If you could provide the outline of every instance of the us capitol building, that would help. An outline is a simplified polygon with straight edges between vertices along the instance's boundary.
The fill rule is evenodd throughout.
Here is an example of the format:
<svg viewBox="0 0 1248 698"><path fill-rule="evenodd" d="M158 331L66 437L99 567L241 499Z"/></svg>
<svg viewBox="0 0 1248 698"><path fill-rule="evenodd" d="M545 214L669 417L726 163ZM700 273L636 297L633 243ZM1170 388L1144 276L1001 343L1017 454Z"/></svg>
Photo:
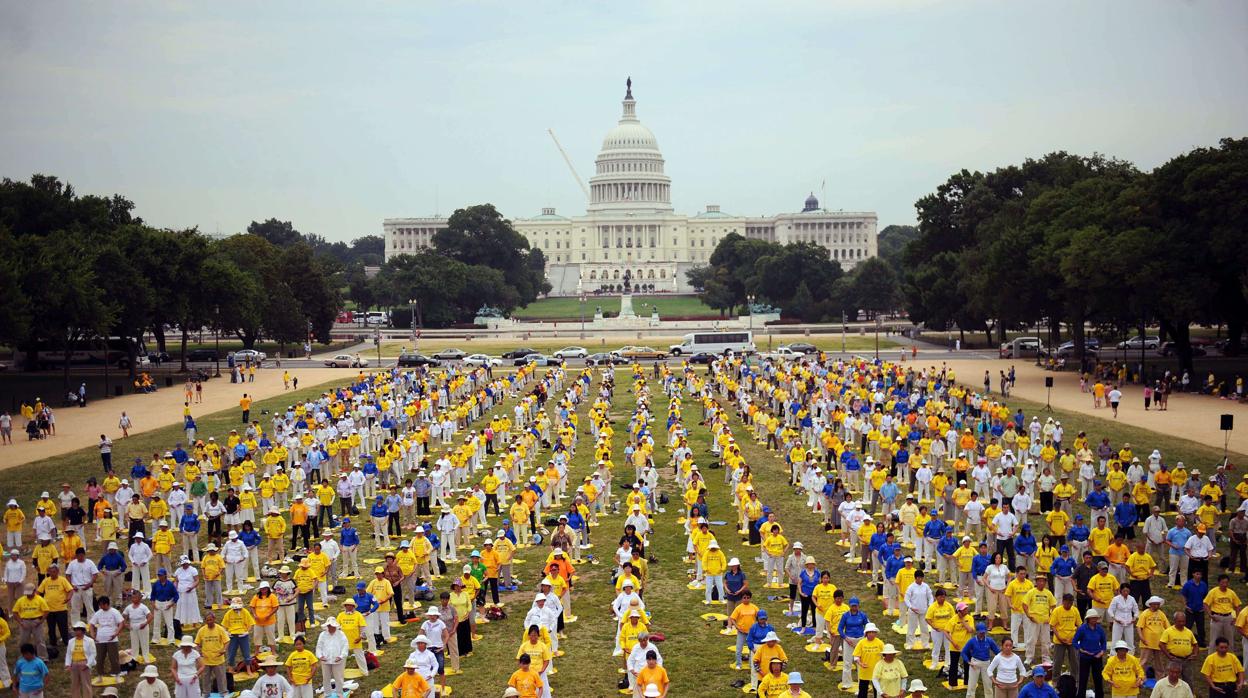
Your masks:
<svg viewBox="0 0 1248 698"><path fill-rule="evenodd" d="M670 179L664 172L664 159L654 134L638 120L630 79L618 124L605 135L589 185L590 197L585 216L564 217L545 207L538 216L511 220L514 228L545 253L551 295L574 295L610 286L620 287L627 271L634 289L691 293L685 271L706 264L720 239L730 233L779 243L808 242L821 246L846 269L877 254L877 215L872 212L847 212L823 210L812 192L800 211L764 217L732 216L713 204L691 217L673 212ZM433 234L447 225L445 217L384 219L385 259L431 247Z"/></svg>

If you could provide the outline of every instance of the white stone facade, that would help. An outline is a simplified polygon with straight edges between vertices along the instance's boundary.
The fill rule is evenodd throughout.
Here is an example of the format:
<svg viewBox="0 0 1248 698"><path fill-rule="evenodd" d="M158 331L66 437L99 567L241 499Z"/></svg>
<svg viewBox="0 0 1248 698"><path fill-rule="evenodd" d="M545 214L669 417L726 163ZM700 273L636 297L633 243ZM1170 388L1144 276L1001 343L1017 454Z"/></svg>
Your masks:
<svg viewBox="0 0 1248 698"><path fill-rule="evenodd" d="M537 217L512 220L514 227L545 254L552 295L570 295L622 284L626 272L635 286L662 292L690 292L684 272L707 263L719 240L730 233L781 243L809 242L823 246L846 270L877 254L877 215L872 212L850 212L822 210L812 193L800 212L756 217L735 216L721 212L718 205L708 205L705 211L691 217L672 212L670 179L664 172L664 161L653 133L637 119L631 87L623 102L621 121L605 136L590 182L590 199L584 216L564 217L545 207ZM431 245L434 232L446 226L446 218L387 218L383 223L386 257L415 252Z"/></svg>

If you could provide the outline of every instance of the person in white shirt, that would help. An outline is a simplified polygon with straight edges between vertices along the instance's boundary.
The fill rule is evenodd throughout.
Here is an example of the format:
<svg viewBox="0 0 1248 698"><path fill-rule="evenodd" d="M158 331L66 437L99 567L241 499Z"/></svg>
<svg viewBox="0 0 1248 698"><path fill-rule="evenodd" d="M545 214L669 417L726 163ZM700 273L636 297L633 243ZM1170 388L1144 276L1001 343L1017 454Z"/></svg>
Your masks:
<svg viewBox="0 0 1248 698"><path fill-rule="evenodd" d="M904 597L904 604L907 610L906 635L904 649L924 649L924 644L922 640L922 630L926 626L925 615L928 608L936 601L931 588L925 581L923 571L915 572L914 582L907 587Z"/></svg>
<svg viewBox="0 0 1248 698"><path fill-rule="evenodd" d="M85 618L89 619L90 614L93 607L93 594L94 584L100 573L94 561L86 558L85 550L80 547L75 558L65 566L65 574L74 589L70 601L70 620L75 621Z"/></svg>
<svg viewBox="0 0 1248 698"><path fill-rule="evenodd" d="M1151 515L1144 520L1143 527L1143 533L1146 545L1146 551L1157 562L1158 572L1165 572L1161 564L1169 561L1168 548L1166 539L1169 528L1167 520L1162 516L1160 508L1154 504L1151 509Z"/></svg>
<svg viewBox="0 0 1248 698"><path fill-rule="evenodd" d="M457 535L461 523L457 515L453 513L449 506L444 506L441 511L441 516L436 523L436 527L439 533L441 544L441 558L448 562L458 562L457 549L458 544Z"/></svg>
<svg viewBox="0 0 1248 698"><path fill-rule="evenodd" d="M150 564L153 557L152 547L148 545L142 532L136 532L133 541L127 551L127 555L132 573L131 586L142 591L144 595L149 594L151 590L151 575Z"/></svg>
<svg viewBox="0 0 1248 698"><path fill-rule="evenodd" d="M143 594L136 590L131 592L131 603L124 606L121 612L123 619L123 627L128 627L130 632L130 647L135 659L139 661L154 661L150 651L151 623L154 615L152 610L143 603Z"/></svg>
<svg viewBox="0 0 1248 698"><path fill-rule="evenodd" d="M434 687L438 669L438 660L436 655L428 649L429 639L426 635L420 634L412 642L413 650L409 654L405 663L405 667L410 663L416 665L417 673L423 677L430 687L428 692L424 698L433 698L435 693Z"/></svg>
<svg viewBox="0 0 1248 698"><path fill-rule="evenodd" d="M1017 534L1019 523L1018 519L1012 511L1011 505L1007 502L1002 502L1002 511L994 516L992 522L995 529L996 551L1006 556L1010 569L1014 568L1015 563L1014 538Z"/></svg>
<svg viewBox="0 0 1248 698"><path fill-rule="evenodd" d="M39 507L35 518L32 523L33 532L36 540L53 539L56 528L56 521L47 515L45 507Z"/></svg>
<svg viewBox="0 0 1248 698"><path fill-rule="evenodd" d="M89 625L93 630L97 649L100 659L96 668L99 676L120 676L120 669L118 640L124 619L121 613L112 607L107 596L103 596L98 600L99 608L90 618ZM106 668L112 668L112 673L106 673Z"/></svg>
<svg viewBox="0 0 1248 698"><path fill-rule="evenodd" d="M1134 651L1135 646L1134 637L1135 624L1140 614L1138 603L1130 594L1130 587L1124 583L1120 588L1118 593L1111 601L1107 610L1108 620L1111 624L1111 632L1110 645L1115 644L1120 641L1126 642Z"/></svg>
<svg viewBox="0 0 1248 698"><path fill-rule="evenodd" d="M269 659L259 664L264 673L252 686L251 691L256 698L290 698L295 690L286 677L278 673L281 663L274 659Z"/></svg>
<svg viewBox="0 0 1248 698"><path fill-rule="evenodd" d="M638 634L637 641L626 660L626 668L630 685L635 691L637 674L647 666L647 652L655 652L657 665L663 666L663 659L658 646L650 641L648 632L642 632Z"/></svg>
<svg viewBox="0 0 1248 698"><path fill-rule="evenodd" d="M13 604L21 594L27 574L27 564L21 559L19 550L15 548L9 551L9 556L5 563L3 575L3 579L8 591L7 608L12 608Z"/></svg>
<svg viewBox="0 0 1248 698"><path fill-rule="evenodd" d="M170 692L166 683L159 679L159 668L154 664L148 664L141 675L141 679L135 689L133 698L171 698Z"/></svg>
<svg viewBox="0 0 1248 698"><path fill-rule="evenodd" d="M1013 652L1013 640L1005 637L1001 644L1001 652L989 663L987 672L997 690L995 692L999 695L1012 695L1012 693L1002 693L1002 689L1008 692L1012 689L1016 689L1024 682L1027 670L1021 657Z"/></svg>
<svg viewBox="0 0 1248 698"><path fill-rule="evenodd" d="M324 622L325 629L318 636L315 653L322 669L323 683L322 688L325 695L331 695L335 688L340 694L344 691L343 687L345 666L345 661L348 654L348 641L344 633L339 630L338 624L335 618L331 617Z"/></svg>
<svg viewBox="0 0 1248 698"><path fill-rule="evenodd" d="M184 626L202 623L202 616L198 600L199 574L198 570L191 566L189 557L183 555L179 561L179 566L175 568L172 575L179 595L174 614L175 620Z"/></svg>
<svg viewBox="0 0 1248 698"><path fill-rule="evenodd" d="M1010 568L1002 564L1001 553L995 553L992 558L992 562L985 570L981 577L981 582L986 588L987 603L985 609L988 625L992 627L993 612L996 612L1000 624L1003 629L1011 612L1009 602L1004 591L1009 582L1011 575Z"/></svg>

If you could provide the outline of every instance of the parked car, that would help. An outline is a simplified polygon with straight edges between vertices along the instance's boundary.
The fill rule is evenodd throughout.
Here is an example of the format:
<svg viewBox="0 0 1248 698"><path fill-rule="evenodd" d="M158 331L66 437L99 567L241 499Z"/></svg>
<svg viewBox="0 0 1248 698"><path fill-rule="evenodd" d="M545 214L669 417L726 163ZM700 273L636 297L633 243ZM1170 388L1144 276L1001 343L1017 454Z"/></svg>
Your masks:
<svg viewBox="0 0 1248 698"><path fill-rule="evenodd" d="M515 365L530 365L547 366L558 365L561 361L539 353L532 353L515 360Z"/></svg>
<svg viewBox="0 0 1248 698"><path fill-rule="evenodd" d="M585 359L586 366L616 365L627 364L629 360L614 355L610 353L603 352L589 355Z"/></svg>
<svg viewBox="0 0 1248 698"><path fill-rule="evenodd" d="M159 364L168 362L171 360L168 352L164 351L158 351L154 350L148 352L147 357L151 363Z"/></svg>
<svg viewBox="0 0 1248 698"><path fill-rule="evenodd" d="M420 367L424 366L435 367L439 366L440 362L436 359L414 352L402 352L397 359L397 366L402 367Z"/></svg>
<svg viewBox="0 0 1248 698"><path fill-rule="evenodd" d="M1150 336L1142 337L1138 335L1117 344L1117 349L1122 350L1138 350L1142 348L1146 350L1154 350L1158 349L1161 343L1159 337L1155 336Z"/></svg>
<svg viewBox="0 0 1248 698"><path fill-rule="evenodd" d="M588 351L584 347L570 346L558 350L552 355L557 359L580 358L584 358L588 355Z"/></svg>
<svg viewBox="0 0 1248 698"><path fill-rule="evenodd" d="M1073 341L1067 341L1058 346L1056 349L1051 351L1045 350L1041 352L1041 356L1047 356L1051 354L1056 358L1068 359L1075 357L1075 345ZM1086 354L1095 355L1100 349L1100 343L1098 339L1094 338L1085 338L1084 346Z"/></svg>
<svg viewBox="0 0 1248 698"><path fill-rule="evenodd" d="M1175 342L1171 341L1167 341L1160 346L1159 353L1163 356L1173 356L1177 354ZM1198 344L1191 344L1192 357L1201 357L1207 355L1207 350L1202 346Z"/></svg>
<svg viewBox="0 0 1248 698"><path fill-rule="evenodd" d="M531 354L538 353L537 350L530 348L517 348L502 354L501 359L519 359Z"/></svg>
<svg viewBox="0 0 1248 698"><path fill-rule="evenodd" d="M628 345L610 353L623 358L636 360L641 359L663 359L667 356L666 352L660 351L648 346L636 346Z"/></svg>
<svg viewBox="0 0 1248 698"><path fill-rule="evenodd" d="M686 360L691 364L702 364L709 365L720 357L719 356L708 352L699 352L689 356Z"/></svg>
<svg viewBox="0 0 1248 698"><path fill-rule="evenodd" d="M806 354L817 354L820 350L812 344L804 342L788 343L787 348L795 352L800 352Z"/></svg>
<svg viewBox="0 0 1248 698"><path fill-rule="evenodd" d="M462 360L462 364L466 366L479 367L497 367L502 365L502 360L497 358L491 357L485 354L478 353L465 356Z"/></svg>
<svg viewBox="0 0 1248 698"><path fill-rule="evenodd" d="M441 360L454 361L461 360L467 353L457 348L447 348L431 354L433 358Z"/></svg>
<svg viewBox="0 0 1248 698"><path fill-rule="evenodd" d="M267 354L258 350L250 349L244 349L233 352L235 364L246 364L249 360L251 364L262 365L267 358Z"/></svg>
<svg viewBox="0 0 1248 698"><path fill-rule="evenodd" d="M1042 346L1039 337L1019 337L1000 345L999 354L1000 358L1009 358L1013 359L1035 357L1040 351Z"/></svg>
<svg viewBox="0 0 1248 698"><path fill-rule="evenodd" d="M188 362L213 362L217 360L217 352L213 349L204 349L202 348L189 350L186 357Z"/></svg>
<svg viewBox="0 0 1248 698"><path fill-rule="evenodd" d="M342 367L357 368L366 368L369 364L367 359L359 355L345 354L338 354L323 362L327 367L344 368Z"/></svg>

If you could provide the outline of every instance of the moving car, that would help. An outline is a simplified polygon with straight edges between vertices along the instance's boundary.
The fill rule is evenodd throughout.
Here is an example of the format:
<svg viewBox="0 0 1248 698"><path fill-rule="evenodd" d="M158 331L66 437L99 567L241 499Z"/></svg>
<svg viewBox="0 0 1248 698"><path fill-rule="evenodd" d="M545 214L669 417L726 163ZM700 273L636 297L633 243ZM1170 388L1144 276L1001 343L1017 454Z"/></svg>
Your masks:
<svg viewBox="0 0 1248 698"><path fill-rule="evenodd" d="M1138 335L1117 344L1117 349L1122 350L1138 350L1142 348L1146 350L1154 350L1158 349L1161 343L1159 337L1155 336L1148 336L1142 337Z"/></svg>
<svg viewBox="0 0 1248 698"><path fill-rule="evenodd" d="M591 354L585 358L585 362L586 366L615 365L627 364L629 360L604 352Z"/></svg>
<svg viewBox="0 0 1248 698"><path fill-rule="evenodd" d="M235 364L246 364L249 360L252 364L261 365L267 358L267 354L253 349L244 349L233 352Z"/></svg>
<svg viewBox="0 0 1248 698"><path fill-rule="evenodd" d="M1041 340L1037 337L1019 337L1000 345L999 354L1000 358L1008 358L1012 359L1034 357L1041 351Z"/></svg>
<svg viewBox="0 0 1248 698"><path fill-rule="evenodd" d="M666 352L656 350L647 346L638 346L628 345L610 353L623 358L636 360L641 359L663 359L667 356Z"/></svg>
<svg viewBox="0 0 1248 698"><path fill-rule="evenodd" d="M502 360L497 358L491 357L485 354L478 353L465 356L462 360L463 365L475 367L497 367L502 365Z"/></svg>
<svg viewBox="0 0 1248 698"><path fill-rule="evenodd" d="M1055 358L1071 358L1075 356L1075 346L1073 341L1067 341L1058 346L1057 349L1050 352L1045 351L1040 354L1046 356L1051 353ZM1094 338L1085 338L1085 354L1093 355L1100 350L1100 343L1098 339Z"/></svg>
<svg viewBox="0 0 1248 698"><path fill-rule="evenodd" d="M699 352L689 356L687 360L689 364L702 364L709 365L717 359L719 358L719 355L708 352Z"/></svg>
<svg viewBox="0 0 1248 698"><path fill-rule="evenodd" d="M213 362L217 360L217 352L213 349L192 349L187 352L187 362Z"/></svg>
<svg viewBox="0 0 1248 698"><path fill-rule="evenodd" d="M448 348L439 351L432 354L432 357L436 359L452 361L461 360L467 353L457 348Z"/></svg>
<svg viewBox="0 0 1248 698"><path fill-rule="evenodd" d="M1175 342L1171 341L1167 341L1160 346L1159 353L1163 356L1175 356L1177 353ZM1193 357L1201 357L1207 355L1207 350L1201 345L1193 343L1191 347Z"/></svg>
<svg viewBox="0 0 1248 698"><path fill-rule="evenodd" d="M559 364L560 360L549 357L539 353L533 353L517 359L515 365L529 365L534 364L540 366L550 366Z"/></svg>
<svg viewBox="0 0 1248 698"><path fill-rule="evenodd" d="M520 359L530 354L534 354L538 353L537 350L530 348L517 348L502 354L501 359Z"/></svg>
<svg viewBox="0 0 1248 698"><path fill-rule="evenodd" d="M795 352L800 352L806 354L816 354L820 351L817 347L812 344L804 342L788 343L787 348Z"/></svg>
<svg viewBox="0 0 1248 698"><path fill-rule="evenodd" d="M403 351L399 356L397 360L397 366L402 367L419 367L423 366L436 367L440 365L439 360L414 352Z"/></svg>
<svg viewBox="0 0 1248 698"><path fill-rule="evenodd" d="M341 368L345 367L352 368L364 368L369 365L368 360L359 355L345 354L338 354L323 362L328 367Z"/></svg>
<svg viewBox="0 0 1248 698"><path fill-rule="evenodd" d="M788 346L780 346L775 351L764 354L764 358L775 359L803 360L806 356L805 352L796 351Z"/></svg>
<svg viewBox="0 0 1248 698"><path fill-rule="evenodd" d="M570 346L558 350L552 355L557 359L580 358L584 358L588 355L588 351L584 347Z"/></svg>

